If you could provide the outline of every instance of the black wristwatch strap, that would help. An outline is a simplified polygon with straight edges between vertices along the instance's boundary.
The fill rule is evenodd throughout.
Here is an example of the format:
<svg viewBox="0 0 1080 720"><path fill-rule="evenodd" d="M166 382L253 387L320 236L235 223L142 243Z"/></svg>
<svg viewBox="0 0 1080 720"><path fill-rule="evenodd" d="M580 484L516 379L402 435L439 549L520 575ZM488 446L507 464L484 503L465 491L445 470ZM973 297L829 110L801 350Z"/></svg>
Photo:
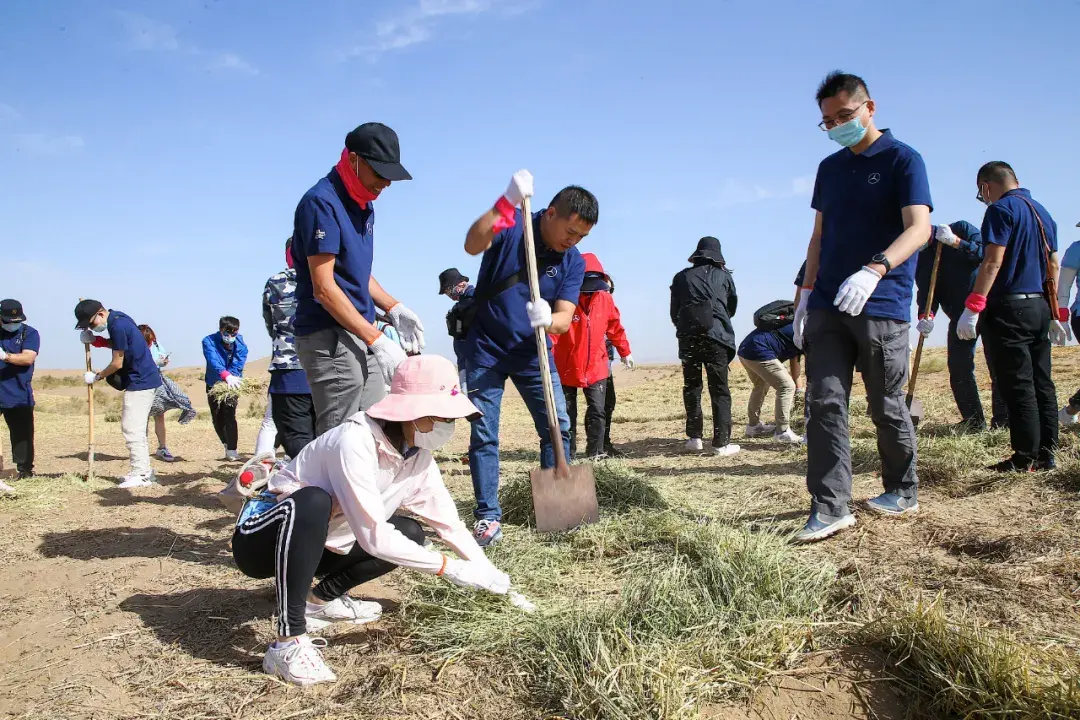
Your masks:
<svg viewBox="0 0 1080 720"><path fill-rule="evenodd" d="M883 265L886 269L886 275L894 268L887 258L884 254L880 253L871 258L871 262L874 263Z"/></svg>

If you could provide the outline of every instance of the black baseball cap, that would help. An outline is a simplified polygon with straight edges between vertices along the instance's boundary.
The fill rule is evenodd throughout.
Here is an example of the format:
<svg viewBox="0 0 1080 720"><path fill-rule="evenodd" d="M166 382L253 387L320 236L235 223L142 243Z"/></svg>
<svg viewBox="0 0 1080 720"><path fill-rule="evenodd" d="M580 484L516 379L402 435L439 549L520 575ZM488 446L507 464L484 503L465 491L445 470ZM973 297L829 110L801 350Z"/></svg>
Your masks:
<svg viewBox="0 0 1080 720"><path fill-rule="evenodd" d="M98 301L89 299L79 301L74 310L77 321L75 329L87 329L91 318L99 312L104 310L104 306Z"/></svg>
<svg viewBox="0 0 1080 720"><path fill-rule="evenodd" d="M438 294L442 294L448 291L461 282L468 282L469 278L461 274L457 268L450 268L439 274L439 290Z"/></svg>
<svg viewBox="0 0 1080 720"><path fill-rule="evenodd" d="M392 129L381 123L364 123L347 134L345 141L346 148L365 160L383 178L390 181L412 180L411 176L400 163L400 150L398 136Z"/></svg>
<svg viewBox="0 0 1080 720"><path fill-rule="evenodd" d="M5 299L0 302L0 319L4 322L23 322L26 318L21 303L13 299Z"/></svg>

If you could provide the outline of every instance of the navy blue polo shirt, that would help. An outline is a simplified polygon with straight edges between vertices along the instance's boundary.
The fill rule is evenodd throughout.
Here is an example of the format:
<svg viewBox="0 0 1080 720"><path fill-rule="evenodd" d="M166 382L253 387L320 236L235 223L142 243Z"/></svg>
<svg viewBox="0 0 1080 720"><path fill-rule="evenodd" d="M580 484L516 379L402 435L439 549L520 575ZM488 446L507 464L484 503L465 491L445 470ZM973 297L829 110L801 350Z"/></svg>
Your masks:
<svg viewBox="0 0 1080 720"><path fill-rule="evenodd" d="M369 291L374 245L374 202L364 210L350 197L335 168L303 196L295 211L292 251L296 273L296 310L294 318L294 332L296 336L306 336L323 329L339 327L339 323L315 300L308 258L320 254L336 255L334 274L336 282L360 314L370 322L374 323L375 307Z"/></svg>
<svg viewBox="0 0 1080 720"><path fill-rule="evenodd" d="M117 372L120 378L120 385L123 390L135 391L153 389L162 385L160 370L154 361L150 350L142 333L132 319L124 313L110 309L107 321L107 327L111 349L124 352L123 366Z"/></svg>
<svg viewBox="0 0 1080 720"><path fill-rule="evenodd" d="M274 394L299 395L307 395L311 394L310 386L306 378L306 372L302 369L276 369L270 368L270 374L269 393Z"/></svg>
<svg viewBox="0 0 1080 720"><path fill-rule="evenodd" d="M823 215L819 266L813 292L808 302L809 309L836 310L833 303L843 282L871 260L872 256L885 251L904 231L902 208L915 205L933 206L924 161L917 151L894 138L887 128L872 145L859 155L846 147L824 159L819 165L811 205ZM867 302L863 315L909 322L917 253L885 275Z"/></svg>
<svg viewBox="0 0 1080 720"><path fill-rule="evenodd" d="M1026 200L1032 203L1041 218L1051 253L1058 251L1056 223L1045 208L1031 199L1028 189L1020 188L1006 193L986 210L982 224L983 242L1006 247L1000 270L988 295L988 299L998 299L1005 295L1025 293L1043 293L1046 276L1046 254L1037 220Z"/></svg>
<svg viewBox="0 0 1080 720"><path fill-rule="evenodd" d="M802 355L802 351L794 344L794 325L790 324L773 331L756 329L749 334L740 345L738 351L738 357L759 362L774 360L784 362Z"/></svg>
<svg viewBox="0 0 1080 720"><path fill-rule="evenodd" d="M453 349L459 366L461 366L464 355L464 339L453 338ZM469 284L462 295L462 299L475 297L475 286Z"/></svg>
<svg viewBox="0 0 1080 720"><path fill-rule="evenodd" d="M11 408L35 405L31 384L35 365L23 366L0 361L0 408ZM37 330L24 323L16 332L9 332L0 328L0 345L6 353L17 354L26 350L40 352L40 337Z"/></svg>
<svg viewBox="0 0 1080 720"><path fill-rule="evenodd" d="M522 214L519 209L515 215L515 225L498 233L482 259L476 291L477 295L484 296L488 288L499 283L518 272L522 272L522 281L483 304L478 311L463 347L466 367L493 368L509 375L540 371L534 332L527 318L526 303L531 299L525 272L525 253ZM544 211L538 211L532 217L538 264L541 270L539 280L540 295L554 308L555 302L562 299L577 304L586 264L576 247L562 253L550 250L541 239L540 218ZM548 337L549 354L552 343Z"/></svg>

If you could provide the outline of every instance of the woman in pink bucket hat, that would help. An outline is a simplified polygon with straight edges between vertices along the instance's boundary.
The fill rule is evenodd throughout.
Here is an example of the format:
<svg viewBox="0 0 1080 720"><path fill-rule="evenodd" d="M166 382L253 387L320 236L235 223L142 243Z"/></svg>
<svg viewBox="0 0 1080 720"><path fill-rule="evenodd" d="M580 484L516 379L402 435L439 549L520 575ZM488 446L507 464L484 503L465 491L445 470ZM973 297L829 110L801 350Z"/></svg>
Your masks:
<svg viewBox="0 0 1080 720"><path fill-rule="evenodd" d="M253 578L275 578L277 597L277 639L264 655L263 670L290 683L306 685L337 680L319 652L326 642L306 635L336 622L361 624L378 620L383 609L376 603L351 598L348 590L401 567L440 576L459 586L503 594L510 592L510 578L490 563L460 518L431 453L451 439L457 419L478 416L478 411L459 388L456 368L449 360L432 354L407 358L396 369L389 395L365 412L357 413L305 446L287 466L268 478L265 490L246 501L238 517L231 546L239 570ZM452 557L424 546L424 529L415 519L395 514L400 508L422 519L460 557ZM238 481L249 486L252 472L268 472L257 461L273 463L262 456L247 464Z"/></svg>

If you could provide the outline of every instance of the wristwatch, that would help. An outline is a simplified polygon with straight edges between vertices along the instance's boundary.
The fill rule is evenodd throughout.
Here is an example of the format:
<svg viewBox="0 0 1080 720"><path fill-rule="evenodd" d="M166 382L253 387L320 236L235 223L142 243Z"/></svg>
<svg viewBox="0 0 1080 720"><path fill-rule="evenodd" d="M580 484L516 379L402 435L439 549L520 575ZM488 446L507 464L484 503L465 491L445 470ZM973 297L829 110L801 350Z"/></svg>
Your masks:
<svg viewBox="0 0 1080 720"><path fill-rule="evenodd" d="M883 265L886 269L886 274L892 270L893 268L887 257L882 253L878 253L871 258L871 264L879 264Z"/></svg>

